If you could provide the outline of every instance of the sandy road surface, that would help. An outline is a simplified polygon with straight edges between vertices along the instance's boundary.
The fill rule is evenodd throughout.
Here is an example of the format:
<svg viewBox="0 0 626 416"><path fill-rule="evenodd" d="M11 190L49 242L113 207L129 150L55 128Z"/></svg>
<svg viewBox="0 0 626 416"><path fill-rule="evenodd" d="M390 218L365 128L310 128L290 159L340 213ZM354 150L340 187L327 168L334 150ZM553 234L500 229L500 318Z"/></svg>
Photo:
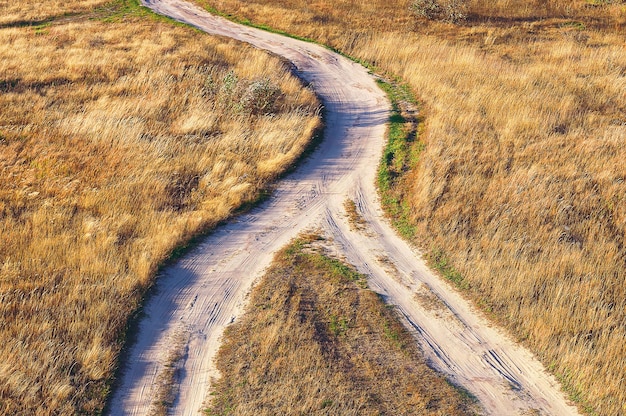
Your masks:
<svg viewBox="0 0 626 416"><path fill-rule="evenodd" d="M339 254L370 276L370 285L399 309L433 365L479 398L487 414L500 415L538 414L561 415L577 414L576 409L567 404L556 382L526 350L517 346L483 319L458 294L426 268L418 253L397 237L382 216L374 184L376 167L380 157L389 109L388 101L364 68L319 46L238 25L213 16L181 0L141 0L151 9L197 27L209 33L231 37L283 56L295 64L299 76L314 86L327 111L325 142L296 172L282 181L271 199L258 208L220 228L157 280L157 292L148 302L120 384L110 403L110 415L150 415L160 392L160 377L174 360L178 370L175 386L175 398L171 415L196 415L201 408L213 376L218 376L212 362L223 330L242 310L247 292L271 261L273 254L304 229L322 229ZM366 230L351 231L343 206L347 198L354 200L367 223ZM441 300L434 302L419 301L434 296Z"/></svg>

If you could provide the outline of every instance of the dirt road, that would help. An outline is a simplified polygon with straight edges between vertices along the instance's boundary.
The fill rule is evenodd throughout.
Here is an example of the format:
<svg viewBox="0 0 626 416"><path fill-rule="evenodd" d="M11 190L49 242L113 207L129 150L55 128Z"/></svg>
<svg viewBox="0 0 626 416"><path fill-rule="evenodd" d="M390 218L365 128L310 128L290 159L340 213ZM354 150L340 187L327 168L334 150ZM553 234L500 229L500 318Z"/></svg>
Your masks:
<svg viewBox="0 0 626 416"><path fill-rule="evenodd" d="M370 275L370 285L399 309L432 364L477 397L487 414L500 415L542 414L551 415L573 415L578 413L565 399L557 383L528 351L516 345L491 325L451 288L426 268L418 253L397 236L383 218L374 185L376 170L383 146L389 107L387 99L364 68L322 47L232 23L213 16L182 0L141 0L152 10L198 27L209 33L237 39L282 56L294 63L301 78L312 84L327 110L325 142L295 173L282 180L271 199L251 212L220 228L178 263L167 270L157 283L157 293L149 300L120 385L110 402L110 415L148 415L154 412L155 402L162 399L163 384L174 386L171 415L195 415L202 408L212 377L218 375L212 362L223 330L242 310L247 292L271 261L273 254L304 229L320 229L333 241L334 249L362 272ZM351 231L343 204L349 198L354 200L367 225L363 231ZM164 383L173 365L178 369L173 383Z"/></svg>

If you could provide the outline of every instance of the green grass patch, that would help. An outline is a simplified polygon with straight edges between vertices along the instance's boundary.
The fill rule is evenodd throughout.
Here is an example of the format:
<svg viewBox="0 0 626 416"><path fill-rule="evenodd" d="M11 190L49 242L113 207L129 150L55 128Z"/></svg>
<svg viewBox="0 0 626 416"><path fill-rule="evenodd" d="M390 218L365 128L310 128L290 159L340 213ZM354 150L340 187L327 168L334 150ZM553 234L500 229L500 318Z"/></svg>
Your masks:
<svg viewBox="0 0 626 416"><path fill-rule="evenodd" d="M459 288L465 290L470 288L469 281L465 280L461 273L454 268L446 254L442 250L434 249L428 254L428 261L430 266L441 273L445 278L455 284Z"/></svg>
<svg viewBox="0 0 626 416"><path fill-rule="evenodd" d="M408 86L397 81L390 82L378 79L378 85L387 94L392 106L392 111L390 116L386 143L378 170L377 181L383 207L392 220L393 225L404 238L411 239L415 236L416 230L410 219L410 206L405 201L398 185L402 179L402 174L415 167L419 161L420 154L424 149L424 143L419 141L417 137L418 127L422 120L414 116L410 119L406 114L406 108L416 106L417 101Z"/></svg>
<svg viewBox="0 0 626 416"><path fill-rule="evenodd" d="M128 17L145 17L153 13L148 9L142 6L138 0L114 0L109 3L96 9L95 12L99 19L108 22L119 22Z"/></svg>
<svg viewBox="0 0 626 416"><path fill-rule="evenodd" d="M548 368L555 376L559 382L560 382L564 392L568 395L570 399L579 405L585 413L591 416L599 416L599 414L585 399L584 389L580 386L575 385L570 369L561 370L557 369L555 361L548 366Z"/></svg>
<svg viewBox="0 0 626 416"><path fill-rule="evenodd" d="M581 31L586 29L586 25L582 22L578 21L568 21L561 24L560 23L560 27L565 28L572 28L577 30L581 30Z"/></svg>
<svg viewBox="0 0 626 416"><path fill-rule="evenodd" d="M150 9L142 5L139 0L114 0L109 3L95 9L95 15L97 19L110 23L119 23L131 18L149 18L155 21L165 22L177 26L190 28L196 31L201 31L194 27L154 12Z"/></svg>
<svg viewBox="0 0 626 416"><path fill-rule="evenodd" d="M331 320L329 326L330 331L336 336L340 336L345 334L348 329L348 322L346 318L340 318L335 315L331 315Z"/></svg>

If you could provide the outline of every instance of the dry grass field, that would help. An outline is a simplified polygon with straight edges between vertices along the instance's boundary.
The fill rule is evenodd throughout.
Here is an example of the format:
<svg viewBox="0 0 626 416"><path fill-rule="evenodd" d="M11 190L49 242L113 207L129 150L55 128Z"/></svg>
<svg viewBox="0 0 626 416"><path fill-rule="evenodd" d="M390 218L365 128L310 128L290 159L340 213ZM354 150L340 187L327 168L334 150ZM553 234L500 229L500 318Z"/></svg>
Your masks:
<svg viewBox="0 0 626 416"><path fill-rule="evenodd" d="M37 26L24 26L22 19L40 20L63 13L87 10L99 2L52 2L0 3L0 194L0 415L96 414L102 409L122 344L127 321L151 283L158 268L177 247L228 216L243 203L251 201L301 154L319 124L318 103L313 93L302 86L282 61L253 49L144 16L137 18L132 2L118 1L99 11Z"/></svg>
<svg viewBox="0 0 626 416"><path fill-rule="evenodd" d="M42 22L56 17L76 15L86 12L91 11L96 7L110 4L112 0L73 0L69 1L55 0L47 0L43 1L33 0L24 0L16 1L4 0L0 2L0 27L23 25L29 25L34 22Z"/></svg>
<svg viewBox="0 0 626 416"><path fill-rule="evenodd" d="M257 23L323 42L405 80L422 102L420 138L425 148L398 181L396 190L414 227L414 238L443 270L456 269L472 297L536 353L561 380L570 395L591 415L626 415L626 87L626 4L622 1L570 1L472 0L464 2L467 19L456 25L416 18L407 0L382 1L196 0L199 4Z"/></svg>
<svg viewBox="0 0 626 416"><path fill-rule="evenodd" d="M421 353L392 310L386 307L376 294L368 289L365 278L340 261L326 257L315 236L303 236L277 254L273 265L252 292L247 310L234 324L227 328L217 361L222 377L215 383L207 415L450 415L473 414L472 403L425 364Z"/></svg>

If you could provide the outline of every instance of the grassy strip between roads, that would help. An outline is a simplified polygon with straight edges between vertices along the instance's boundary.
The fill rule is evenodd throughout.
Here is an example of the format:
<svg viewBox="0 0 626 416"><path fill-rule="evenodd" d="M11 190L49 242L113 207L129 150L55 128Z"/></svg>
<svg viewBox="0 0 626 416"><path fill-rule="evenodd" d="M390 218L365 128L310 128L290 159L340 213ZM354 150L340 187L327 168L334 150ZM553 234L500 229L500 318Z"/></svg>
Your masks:
<svg viewBox="0 0 626 416"><path fill-rule="evenodd" d="M302 235L277 254L273 265L252 292L248 308L242 317L227 329L217 359L222 378L214 383L207 415L337 414L450 415L472 414L474 405L470 399L447 383L445 379L427 366L422 355L411 336L400 323L395 312L367 287L366 278L344 263L325 254L322 247L324 242L318 235Z"/></svg>

